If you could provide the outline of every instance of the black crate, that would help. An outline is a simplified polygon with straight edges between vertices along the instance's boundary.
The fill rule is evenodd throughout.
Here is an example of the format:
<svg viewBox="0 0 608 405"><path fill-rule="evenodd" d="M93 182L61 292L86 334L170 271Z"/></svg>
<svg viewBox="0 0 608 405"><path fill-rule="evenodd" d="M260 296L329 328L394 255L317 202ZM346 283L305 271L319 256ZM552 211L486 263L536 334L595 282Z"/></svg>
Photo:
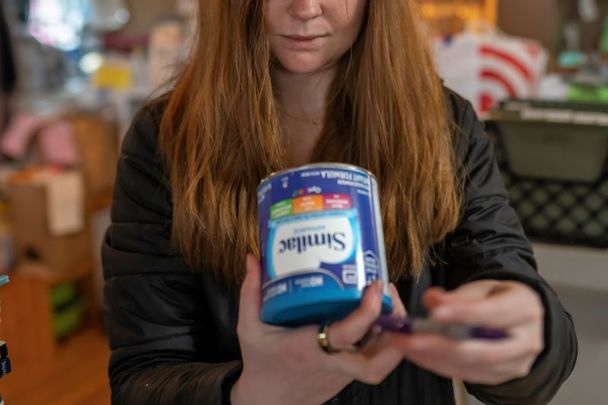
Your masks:
<svg viewBox="0 0 608 405"><path fill-rule="evenodd" d="M507 104L502 111L495 112L486 124L486 129L495 143L496 157L508 191L511 203L518 214L528 236L533 240L572 245L580 245L598 248L608 248L608 126L600 121L607 117L602 115L608 106L586 106L574 104L523 103L519 101L514 104ZM600 124L589 121L583 124L585 113L588 118L596 114ZM547 114L543 117L542 109L548 110Z"/></svg>

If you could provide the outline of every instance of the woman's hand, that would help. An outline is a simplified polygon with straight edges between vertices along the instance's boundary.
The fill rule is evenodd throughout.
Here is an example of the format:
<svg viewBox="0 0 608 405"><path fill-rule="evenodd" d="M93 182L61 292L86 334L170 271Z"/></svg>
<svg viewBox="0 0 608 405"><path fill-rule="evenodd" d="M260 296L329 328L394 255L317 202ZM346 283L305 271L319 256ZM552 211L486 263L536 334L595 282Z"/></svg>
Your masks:
<svg viewBox="0 0 608 405"><path fill-rule="evenodd" d="M380 383L404 358L395 345L391 344L394 335L389 333L378 333L368 339L363 347L356 348L357 342L364 338L381 312L382 283L374 283L366 290L360 307L345 319L330 325L328 332L329 344L340 352L329 354L322 351L317 341L318 327L314 326L291 329L270 326L260 322L261 293L260 268L256 259L250 254L247 258L247 275L242 286L237 330L243 358L243 372L231 390L231 401L233 405L248 404L318 404L329 400L355 379L367 383ZM390 288L396 315L405 316L405 310L394 287Z"/></svg>
<svg viewBox="0 0 608 405"><path fill-rule="evenodd" d="M434 320L446 323L464 324L503 329L509 334L509 338L497 342L478 340L457 341L434 335L401 336L395 340L406 358L420 366L445 377L458 378L470 383L496 385L528 374L535 360L544 347L544 309L538 294L529 287L519 282L486 280L467 284L451 292L435 289L428 290L424 298L425 304L430 311Z"/></svg>

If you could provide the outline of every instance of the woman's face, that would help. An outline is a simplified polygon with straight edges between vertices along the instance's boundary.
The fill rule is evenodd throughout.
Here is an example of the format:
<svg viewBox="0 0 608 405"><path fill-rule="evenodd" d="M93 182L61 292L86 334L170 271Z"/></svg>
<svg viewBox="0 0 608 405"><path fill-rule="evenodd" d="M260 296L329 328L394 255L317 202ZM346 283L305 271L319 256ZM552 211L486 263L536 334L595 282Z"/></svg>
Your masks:
<svg viewBox="0 0 608 405"><path fill-rule="evenodd" d="M265 23L269 38L272 54L284 69L293 73L314 73L332 66L350 49L357 38L364 16L367 0L265 0Z"/></svg>

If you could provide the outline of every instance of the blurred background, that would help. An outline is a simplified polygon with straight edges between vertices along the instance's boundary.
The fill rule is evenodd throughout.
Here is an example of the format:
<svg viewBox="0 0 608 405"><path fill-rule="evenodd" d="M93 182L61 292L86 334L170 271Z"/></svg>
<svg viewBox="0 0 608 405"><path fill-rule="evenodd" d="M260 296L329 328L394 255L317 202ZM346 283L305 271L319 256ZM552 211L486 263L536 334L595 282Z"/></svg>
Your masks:
<svg viewBox="0 0 608 405"><path fill-rule="evenodd" d="M0 337L0 393L8 404L109 404L110 396L107 378L108 351L101 314L103 281L98 248L109 223L109 211L119 145L133 115L150 97L162 93L190 50L198 0L1 0L0 17L0 275L9 275L10 283L0 287L2 318ZM600 391L607 380L603 372L608 360L608 323L604 312L608 307L608 0L419 0L434 49L438 70L447 85L471 100L495 143L497 156L513 204L534 244L541 273L551 282L576 321L581 346L577 369L551 404L600 404L604 397ZM457 400L462 404L479 404L460 391Z"/></svg>

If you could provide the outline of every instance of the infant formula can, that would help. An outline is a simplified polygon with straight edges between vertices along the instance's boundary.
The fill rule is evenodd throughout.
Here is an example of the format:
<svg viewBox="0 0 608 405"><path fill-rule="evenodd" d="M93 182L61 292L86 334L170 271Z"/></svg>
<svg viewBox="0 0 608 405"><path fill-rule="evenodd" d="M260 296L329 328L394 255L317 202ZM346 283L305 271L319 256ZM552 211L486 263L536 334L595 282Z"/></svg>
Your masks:
<svg viewBox="0 0 608 405"><path fill-rule="evenodd" d="M364 169L350 165L327 163L309 165L273 174L261 182L258 188L258 210L260 250L262 271L262 320L266 323L285 326L296 326L326 322L342 319L358 306L366 286L379 279L384 282L383 313L391 313L392 303L387 291L388 278L377 183L375 177Z"/></svg>

